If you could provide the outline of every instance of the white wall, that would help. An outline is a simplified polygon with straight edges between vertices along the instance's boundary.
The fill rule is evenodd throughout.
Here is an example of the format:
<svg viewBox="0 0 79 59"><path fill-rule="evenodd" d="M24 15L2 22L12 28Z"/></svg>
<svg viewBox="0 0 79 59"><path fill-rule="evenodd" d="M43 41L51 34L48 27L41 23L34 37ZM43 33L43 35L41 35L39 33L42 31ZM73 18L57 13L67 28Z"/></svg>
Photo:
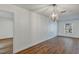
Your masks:
<svg viewBox="0 0 79 59"><path fill-rule="evenodd" d="M66 36L79 38L79 19L70 19L72 20L69 19L67 20L59 21L58 24L58 35L61 36ZM69 34L70 33L64 33L64 24L66 23L72 23L73 25L73 33Z"/></svg>
<svg viewBox="0 0 79 59"><path fill-rule="evenodd" d="M48 39L49 39L53 38L57 36L57 22L53 22L52 20L49 20L48 27Z"/></svg>
<svg viewBox="0 0 79 59"><path fill-rule="evenodd" d="M0 11L0 39L13 37L13 21L12 14L10 13L8 13L4 11Z"/></svg>
<svg viewBox="0 0 79 59"><path fill-rule="evenodd" d="M16 21L15 21L15 25L17 25L15 26L15 31L17 32L15 33L15 39L14 39L14 54L15 52L25 49L43 41L42 41L47 40L47 20L43 18L44 16L43 17L40 15L39 14L33 13L27 10L24 10L24 9L21 10L21 9L19 9L20 12L19 12L17 10L18 14L16 15L17 17ZM42 27L43 29L41 29ZM24 11L23 10L24 10Z"/></svg>
<svg viewBox="0 0 79 59"><path fill-rule="evenodd" d="M0 19L0 39L5 38L9 38L13 37L13 23L12 19Z"/></svg>
<svg viewBox="0 0 79 59"><path fill-rule="evenodd" d="M49 19L44 16L42 16L38 14L30 12L29 11L22 8L17 7L13 5L0 5L0 10L2 10L14 13L15 16L14 21L14 27L13 25L14 30L12 31L14 31L13 35L14 33L13 46L13 52L15 53L19 51L27 48L31 46L41 42L45 40L47 40L48 34L48 30L47 32L48 28L48 21Z"/></svg>
<svg viewBox="0 0 79 59"><path fill-rule="evenodd" d="M30 21L31 27L30 25L31 29L30 27L31 31L30 34L31 32L32 45L34 45L43 41L47 40L48 33L47 35L48 31L48 26L47 28L48 23L48 20L50 20L46 17L42 15L41 15L31 12L30 19L31 17L31 23Z"/></svg>

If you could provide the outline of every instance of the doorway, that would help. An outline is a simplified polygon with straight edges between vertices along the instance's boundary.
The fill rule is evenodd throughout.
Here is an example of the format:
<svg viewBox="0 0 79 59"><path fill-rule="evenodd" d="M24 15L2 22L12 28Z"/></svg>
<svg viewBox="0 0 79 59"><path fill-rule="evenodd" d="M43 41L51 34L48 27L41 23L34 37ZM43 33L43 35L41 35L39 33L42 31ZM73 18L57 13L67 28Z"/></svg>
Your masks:
<svg viewBox="0 0 79 59"><path fill-rule="evenodd" d="M9 54L13 53L13 24L14 18L14 14L10 12L0 10L0 54Z"/></svg>

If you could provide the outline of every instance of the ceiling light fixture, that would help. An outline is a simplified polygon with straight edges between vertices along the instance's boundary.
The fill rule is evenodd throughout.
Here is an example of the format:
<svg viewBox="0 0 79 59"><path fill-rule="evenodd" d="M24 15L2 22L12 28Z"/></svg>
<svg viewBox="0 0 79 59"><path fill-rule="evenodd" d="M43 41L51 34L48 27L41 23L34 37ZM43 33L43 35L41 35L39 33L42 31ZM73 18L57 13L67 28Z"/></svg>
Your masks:
<svg viewBox="0 0 79 59"><path fill-rule="evenodd" d="M52 5L48 5L52 7L52 10L49 17L51 18L51 21L52 19L55 23L60 17L60 15L66 12L66 9L60 8L59 8L57 4L50 4Z"/></svg>
<svg viewBox="0 0 79 59"><path fill-rule="evenodd" d="M50 15L51 18L54 22L58 20L59 16L59 10L57 10L57 5L55 4L53 4L51 5L53 9Z"/></svg>

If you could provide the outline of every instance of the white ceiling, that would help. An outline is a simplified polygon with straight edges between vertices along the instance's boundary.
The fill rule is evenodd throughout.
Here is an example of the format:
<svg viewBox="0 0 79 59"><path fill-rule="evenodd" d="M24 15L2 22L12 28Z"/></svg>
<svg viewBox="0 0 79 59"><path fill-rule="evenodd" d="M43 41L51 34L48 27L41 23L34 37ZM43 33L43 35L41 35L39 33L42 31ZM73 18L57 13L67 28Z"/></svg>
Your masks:
<svg viewBox="0 0 79 59"><path fill-rule="evenodd" d="M52 10L52 7L48 5L51 5L49 4L16 4L16 6L20 7L33 11L41 14L47 16L49 16ZM63 18L64 17L67 16L65 17L70 16L72 15L72 17L77 15L79 18L78 14L79 16L79 5L77 4L57 4L57 7L59 11L67 10L66 11L66 12L61 14ZM48 8L48 6L49 6L49 7Z"/></svg>

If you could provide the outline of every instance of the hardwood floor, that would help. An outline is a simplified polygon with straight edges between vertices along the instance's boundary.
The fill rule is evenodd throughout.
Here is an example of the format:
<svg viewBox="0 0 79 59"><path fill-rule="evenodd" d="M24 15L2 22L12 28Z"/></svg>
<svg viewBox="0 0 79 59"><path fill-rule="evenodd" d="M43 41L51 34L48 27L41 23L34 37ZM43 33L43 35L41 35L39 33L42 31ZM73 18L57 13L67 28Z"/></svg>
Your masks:
<svg viewBox="0 0 79 59"><path fill-rule="evenodd" d="M19 52L16 54L79 54L79 39L78 38L74 38L64 37L59 36L54 38L41 43L29 48Z"/></svg>
<svg viewBox="0 0 79 59"><path fill-rule="evenodd" d="M13 38L3 38L5 39L0 39L0 54L12 54L13 52Z"/></svg>

